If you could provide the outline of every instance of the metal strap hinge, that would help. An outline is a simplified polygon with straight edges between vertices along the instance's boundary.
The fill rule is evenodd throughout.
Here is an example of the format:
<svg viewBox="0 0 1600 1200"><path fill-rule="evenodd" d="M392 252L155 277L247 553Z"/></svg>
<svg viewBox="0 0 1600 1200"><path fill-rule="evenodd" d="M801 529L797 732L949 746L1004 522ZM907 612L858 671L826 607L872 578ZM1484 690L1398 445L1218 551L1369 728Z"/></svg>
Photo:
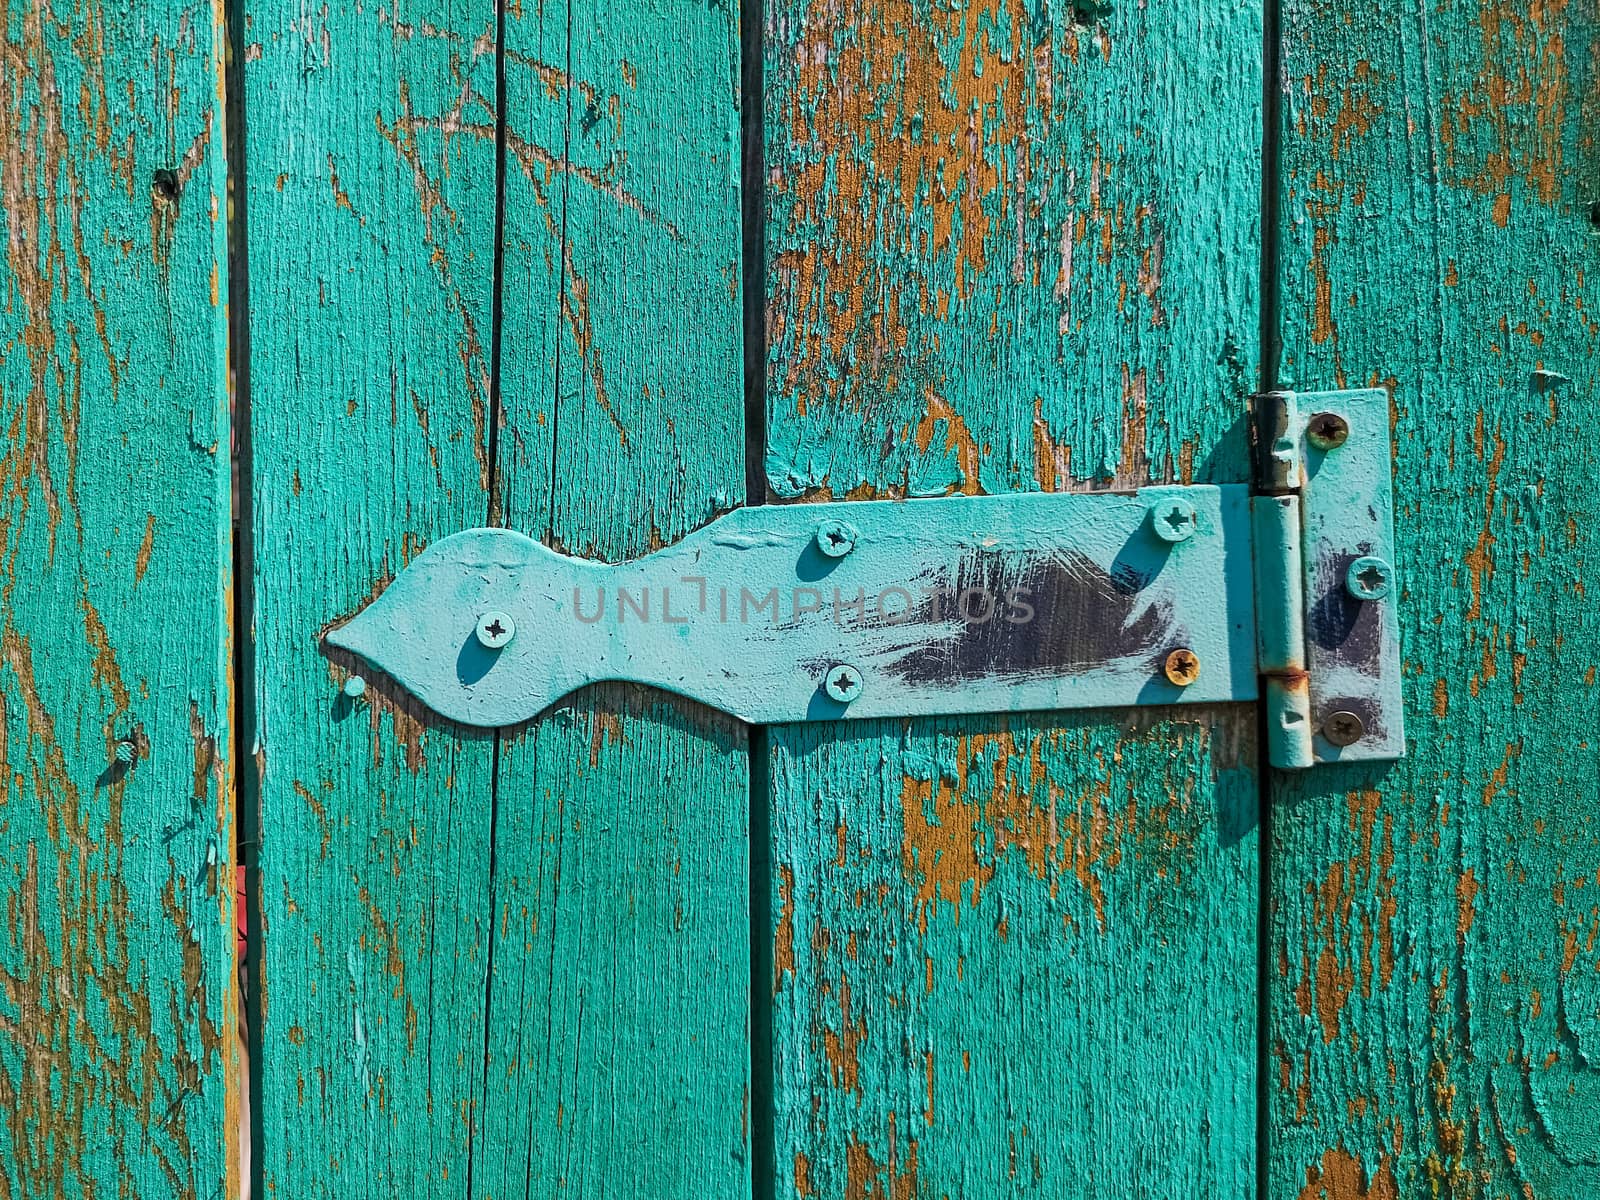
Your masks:
<svg viewBox="0 0 1600 1200"><path fill-rule="evenodd" d="M1256 495L1251 499L1257 606L1257 654L1265 708L1268 761L1280 768L1305 768L1317 762L1395 759L1404 755L1397 600L1393 561L1391 457L1388 394L1377 389L1302 394L1280 391L1255 396Z"/></svg>
<svg viewBox="0 0 1600 1200"><path fill-rule="evenodd" d="M1383 392L1345 392L1306 397L1275 392L1258 400L1259 488L1243 484L1152 487L1129 493L1048 493L740 508L642 559L612 565L563 555L520 533L495 527L462 531L426 548L366 607L327 630L323 645L353 671L377 668L441 716L468 726L520 725L586 683L619 679L671 691L753 723L1267 700L1270 759L1277 766L1400 754L1399 661L1391 575L1387 413Z"/></svg>

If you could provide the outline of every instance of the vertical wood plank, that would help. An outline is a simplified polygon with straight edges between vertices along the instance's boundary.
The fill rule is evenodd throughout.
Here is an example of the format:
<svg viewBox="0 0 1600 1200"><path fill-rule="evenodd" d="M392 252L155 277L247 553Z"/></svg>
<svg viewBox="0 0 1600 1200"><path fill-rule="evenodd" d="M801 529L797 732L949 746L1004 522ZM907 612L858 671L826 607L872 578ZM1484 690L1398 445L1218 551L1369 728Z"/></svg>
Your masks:
<svg viewBox="0 0 1600 1200"><path fill-rule="evenodd" d="M159 2L128 5L0 4L0 430L0 702L0 1196L210 1197L237 1193L238 1011L234 976L229 483L224 152L221 11Z"/></svg>
<svg viewBox="0 0 1600 1200"><path fill-rule="evenodd" d="M430 541L487 519L495 225L495 12L493 3L315 6L269 0L248 6L244 42L252 346L252 411L262 949L259 1153L266 1196L421 1197L468 1195L471 1141L483 1065L483 1005L489 943L492 735L445 728L380 678L354 703L339 691L353 663L332 664L319 653L320 631L357 610Z"/></svg>
<svg viewBox="0 0 1600 1200"><path fill-rule="evenodd" d="M768 7L766 60L769 484L781 498L899 496L1245 479L1243 417L1256 375L1261 9L1256 5L1103 5L787 0ZM1241 1195L1254 1185L1257 865L1253 712L1233 707L1189 714L996 718L777 729L772 735L771 877L774 1194L784 1196Z"/></svg>
<svg viewBox="0 0 1600 1200"><path fill-rule="evenodd" d="M689 704L618 687L588 690L502 742L496 781L493 974L490 980L488 1058L474 1185L491 1196L736 1197L749 1195L748 761L744 728ZM565 9L507 12L507 162L501 376L504 420L499 435L503 520L571 553L618 561L674 541L737 502L743 479L739 185L738 20L734 6L609 5L577 0ZM561 640L559 628L530 634Z"/></svg>
<svg viewBox="0 0 1600 1200"><path fill-rule="evenodd" d="M1332 770L1275 780L1271 931L1271 1177L1275 1195L1311 1199L1428 1195L1573 1200L1600 1192L1600 839L1596 614L1585 592L1593 584L1597 293L1600 166L1594 133L1600 112L1600 27L1593 6L1483 2L1343 8L1289 0L1283 23L1281 278L1286 383L1302 388L1385 385L1393 392L1396 513L1409 758L1389 768Z"/></svg>

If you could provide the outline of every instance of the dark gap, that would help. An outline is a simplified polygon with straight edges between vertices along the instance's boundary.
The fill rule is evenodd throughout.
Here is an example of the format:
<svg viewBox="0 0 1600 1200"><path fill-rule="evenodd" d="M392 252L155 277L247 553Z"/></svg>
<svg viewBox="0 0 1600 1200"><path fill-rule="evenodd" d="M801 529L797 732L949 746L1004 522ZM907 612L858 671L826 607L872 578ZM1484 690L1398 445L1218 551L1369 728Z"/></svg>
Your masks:
<svg viewBox="0 0 1600 1200"><path fill-rule="evenodd" d="M1266 393L1281 387L1282 340L1279 322L1280 290L1279 284L1280 250L1279 236L1280 162L1281 73L1279 0L1264 0L1262 121L1263 125L1260 229L1259 390Z"/></svg>
<svg viewBox="0 0 1600 1200"><path fill-rule="evenodd" d="M244 27L243 0L226 0L224 11L224 113L227 172L228 361L230 372L232 605L234 638L231 759L235 788L234 878L227 881L239 902L238 867L244 868L245 950L235 968L242 1027L244 1073L239 1135L248 1163L248 1194L257 1198L267 1195L263 1156L262 1022L261 1018L263 929L260 898L259 856L261 835L260 786L254 752L257 727L254 628L253 486L250 387L250 313L243 59L240 49ZM162 193L165 172L157 172L152 187ZM176 175L171 176L171 196L177 195Z"/></svg>
<svg viewBox="0 0 1600 1200"><path fill-rule="evenodd" d="M488 907L488 927L486 935L483 1053L482 1103L470 1117L467 1133L467 1159L465 1169L465 1199L471 1200L474 1195L474 1171L478 1128L485 1118L490 1094L488 1083L492 1043L492 1001L494 993L494 973L497 921L496 833L498 826L498 788L502 741L497 729L492 740L487 877Z"/></svg>
<svg viewBox="0 0 1600 1200"><path fill-rule="evenodd" d="M1281 388L1282 359L1279 220L1281 149L1281 0L1263 0L1263 47L1260 308L1260 391L1264 393ZM1257 705L1258 818L1258 870L1256 1006L1256 1200L1269 1200L1271 1184L1271 1043L1272 1017L1270 960L1272 899L1272 843L1274 769L1265 760L1268 735L1266 705Z"/></svg>
<svg viewBox="0 0 1600 1200"><path fill-rule="evenodd" d="M1590 204L1588 211L1588 219L1592 228L1600 231L1600 200L1596 200Z"/></svg>
<svg viewBox="0 0 1600 1200"><path fill-rule="evenodd" d="M765 182L763 8L757 0L748 0L740 9L741 79L741 212L742 216L745 463L746 505L766 503L766 339Z"/></svg>
<svg viewBox="0 0 1600 1200"><path fill-rule="evenodd" d="M750 1116L752 1200L770 1200L775 1190L775 1116L772 1044L773 978L771 891L771 856L769 737L765 726L752 726L749 731L750 796L749 869L750 948Z"/></svg>
<svg viewBox="0 0 1600 1200"><path fill-rule="evenodd" d="M1269 969L1272 912L1271 871L1272 807L1269 801L1276 772L1265 760L1268 732L1267 705L1257 704L1255 708L1259 771L1258 834L1258 900L1256 918L1257 948L1256 980L1257 992L1257 1044L1255 1090L1256 1112L1256 1200L1268 1200L1271 1183L1271 1026L1272 1010L1271 997L1272 975Z"/></svg>
<svg viewBox="0 0 1600 1200"><path fill-rule="evenodd" d="M500 476L498 459L500 426L502 417L501 363L503 309L503 280L507 139L506 101L507 93L504 49L506 25L504 1L496 0L495 102L496 123L495 154L494 246L493 251L487 444L488 478L487 524L503 524L506 507L499 496Z"/></svg>
<svg viewBox="0 0 1600 1200"><path fill-rule="evenodd" d="M495 185L487 443L488 477L486 524L493 526L505 524L511 505L501 496L502 474L499 469L500 427L502 420L502 344L504 273L504 239L508 129L506 63L506 0L497 0L495 14ZM477 1128L484 1118L490 1094L488 1083L492 1051L492 1010L497 922L496 838L498 827L498 798L502 735L495 729L492 740L488 830L487 890L488 894L482 1058L483 1075L482 1086L483 1103L473 1115L468 1127L464 1193L468 1200L473 1197Z"/></svg>
<svg viewBox="0 0 1600 1200"><path fill-rule="evenodd" d="M766 504L767 406L765 142L764 113L764 7L758 0L748 0L740 6L741 225L742 229L743 298L745 503L750 506ZM749 1120L752 1200L771 1200L776 1190L774 1081L772 1043L773 995L769 733L764 726L751 726L748 733L749 779L749 1056Z"/></svg>
<svg viewBox="0 0 1600 1200"><path fill-rule="evenodd" d="M545 533L546 545L555 544L556 496L559 478L557 457L560 437L559 413L561 404L563 353L562 326L565 318L568 259L568 210L570 167L570 133L573 122L572 86L566 87L566 97L560 181L561 209L555 299L556 336L551 401L549 466L547 487L548 505ZM569 1L565 9L564 79L572 81L572 40L573 30L572 9Z"/></svg>

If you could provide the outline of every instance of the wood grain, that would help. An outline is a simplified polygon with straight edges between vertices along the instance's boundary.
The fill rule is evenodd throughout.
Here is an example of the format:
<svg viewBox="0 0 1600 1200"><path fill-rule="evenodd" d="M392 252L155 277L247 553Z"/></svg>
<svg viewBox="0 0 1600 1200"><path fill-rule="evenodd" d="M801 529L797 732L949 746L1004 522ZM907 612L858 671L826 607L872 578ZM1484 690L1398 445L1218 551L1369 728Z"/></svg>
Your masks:
<svg viewBox="0 0 1600 1200"><path fill-rule="evenodd" d="M494 6L401 10L349 3L311 9L289 2L252 4L244 40L252 347L252 415L261 908L258 1157L263 1196L420 1197L465 1195L483 1065L493 736L438 727L400 691L377 678L354 705L339 692L351 663L333 664L318 651L320 630L357 609L431 540L487 518L489 392L495 235ZM489 122L487 138L463 129L472 120Z"/></svg>
<svg viewBox="0 0 1600 1200"><path fill-rule="evenodd" d="M358 608L432 539L493 519L587 556L624 557L676 538L735 502L742 477L736 15L715 6L685 18L640 10L635 20L583 5L505 11L503 46L494 7L391 11L347 5L307 20L295 5L253 8L247 80L255 332L254 425L263 834L265 1183L282 1195L747 1195L747 763L742 729L619 689L585 694L505 738L444 727L383 679L354 707L336 696L346 671L319 658L317 631Z"/></svg>
<svg viewBox="0 0 1600 1200"><path fill-rule="evenodd" d="M501 745L496 785L494 972L488 997L488 1066L474 1188L494 1197L742 1197L749 1194L749 778L746 729L696 706L617 685L588 689ZM506 243L499 462L503 521L572 554L617 561L664 547L739 501L744 473L739 205L739 15L729 6L599 5L580 0L564 9L507 13Z"/></svg>
<svg viewBox="0 0 1600 1200"><path fill-rule="evenodd" d="M780 498L900 496L1246 479L1244 416L1256 373L1261 10L1256 6L942 5L884 0L861 6L791 0L768 7L766 60L769 485ZM1257 857L1252 711L1229 708L1178 714L1027 717L779 728L772 733L770 846L775 1144L763 1184L781 1196L1241 1195L1254 1183Z"/></svg>
<svg viewBox="0 0 1600 1200"><path fill-rule="evenodd" d="M1596 117L1600 115L1600 28L1592 5L1483 3L1347 8L1290 0L1284 18L1281 313L1287 382L1299 388L1386 385L1393 395L1398 566L1410 757L1388 769L1330 769L1275 780L1271 931L1271 1178L1275 1194L1313 1200L1434 1196L1570 1200L1600 1192L1600 815L1596 809L1596 615L1585 591L1593 581L1596 349Z"/></svg>
<svg viewBox="0 0 1600 1200"><path fill-rule="evenodd" d="M0 430L0 769L0 1196L207 1197L237 1193L238 1010L234 977L233 822L225 202L220 11L165 3L56 5L32 2L0 6Z"/></svg>
<svg viewBox="0 0 1600 1200"><path fill-rule="evenodd" d="M738 1197L750 1195L747 731L697 706L617 685L584 690L529 729L507 734L498 754L493 898L495 921L482 1134L474 1161L474 1192L487 1196ZM616 562L667 545L736 503L743 489L742 354L738 148L738 14L731 5L618 7L581 0L563 9L507 13L507 154L499 464L503 521L568 552ZM561 630L534 631L560 645Z"/></svg>

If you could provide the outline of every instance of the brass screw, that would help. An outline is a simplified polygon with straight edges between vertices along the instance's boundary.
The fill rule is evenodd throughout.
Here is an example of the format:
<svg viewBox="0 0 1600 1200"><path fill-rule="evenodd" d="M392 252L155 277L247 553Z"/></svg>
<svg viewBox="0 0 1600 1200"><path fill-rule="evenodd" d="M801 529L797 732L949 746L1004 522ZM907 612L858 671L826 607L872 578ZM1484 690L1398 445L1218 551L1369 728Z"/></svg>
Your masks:
<svg viewBox="0 0 1600 1200"><path fill-rule="evenodd" d="M1307 426L1307 436L1312 445L1321 450L1331 450L1343 445L1348 438L1349 428L1347 421L1340 415L1330 412L1314 414Z"/></svg>
<svg viewBox="0 0 1600 1200"><path fill-rule="evenodd" d="M1164 673L1169 682L1180 687L1186 687L1195 682L1199 675L1200 665L1199 659L1191 649L1180 648L1173 651L1165 658Z"/></svg>

